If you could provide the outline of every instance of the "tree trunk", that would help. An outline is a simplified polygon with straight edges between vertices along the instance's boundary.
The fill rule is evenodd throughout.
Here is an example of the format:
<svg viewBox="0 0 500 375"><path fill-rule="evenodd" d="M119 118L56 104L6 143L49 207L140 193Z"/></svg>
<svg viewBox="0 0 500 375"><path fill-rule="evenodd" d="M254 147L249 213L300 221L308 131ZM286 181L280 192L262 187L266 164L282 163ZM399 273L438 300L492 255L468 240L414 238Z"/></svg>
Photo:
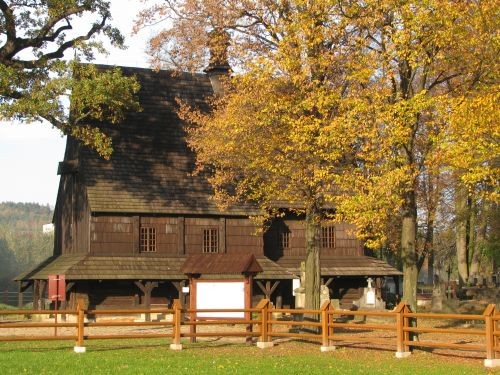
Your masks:
<svg viewBox="0 0 500 375"><path fill-rule="evenodd" d="M455 208L456 222L456 247L458 268L459 280L459 285L462 286L466 284L469 276L468 262L467 245L467 221L468 217L467 212L467 206L468 200L466 188L457 185L456 196L456 204Z"/></svg>
<svg viewBox="0 0 500 375"><path fill-rule="evenodd" d="M433 240L434 236L434 219L428 219L427 221L425 239L424 247L422 253L418 258L417 267L417 274L419 274L423 265L427 258L427 284L432 285L433 281L434 270L433 272L434 262Z"/></svg>
<svg viewBox="0 0 500 375"><path fill-rule="evenodd" d="M320 286L321 282L320 271L320 239L321 221L320 210L317 204L315 203L309 205L306 210L305 228L306 246L305 282L305 309L320 309Z"/></svg>
<svg viewBox="0 0 500 375"><path fill-rule="evenodd" d="M416 292L418 272L417 267L416 236L416 223L417 213L415 197L415 191L411 190L405 194L405 201L403 206L401 242L403 269L403 299L409 304L412 311L416 311L417 306L416 299Z"/></svg>
<svg viewBox="0 0 500 375"><path fill-rule="evenodd" d="M471 201L471 208L469 218L469 237L468 246L470 258L470 262L469 275L475 275L479 274L480 270L481 251L480 244L482 241L482 236L481 219L477 220L477 200L473 197Z"/></svg>

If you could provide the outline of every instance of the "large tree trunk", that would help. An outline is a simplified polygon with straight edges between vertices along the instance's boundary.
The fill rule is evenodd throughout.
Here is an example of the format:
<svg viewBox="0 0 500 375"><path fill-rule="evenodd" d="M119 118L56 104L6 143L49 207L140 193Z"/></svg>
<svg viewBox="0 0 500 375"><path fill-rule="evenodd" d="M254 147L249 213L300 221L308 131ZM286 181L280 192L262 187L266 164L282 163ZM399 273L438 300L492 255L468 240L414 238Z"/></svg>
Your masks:
<svg viewBox="0 0 500 375"><path fill-rule="evenodd" d="M417 306L416 299L416 292L418 272L417 265L416 238L416 223L417 213L415 197L415 192L412 190L405 194L405 201L403 207L401 242L403 269L403 298L410 306L413 311L416 311Z"/></svg>
<svg viewBox="0 0 500 375"><path fill-rule="evenodd" d="M459 280L459 285L462 286L466 284L469 276L467 238L467 225L468 217L467 212L468 198L467 189L457 184L455 213L456 217L456 247L458 268Z"/></svg>
<svg viewBox="0 0 500 375"><path fill-rule="evenodd" d="M320 271L320 241L321 219L320 210L317 204L314 203L309 205L306 210L305 228L306 246L305 283L305 309L320 309L320 282L321 278Z"/></svg>

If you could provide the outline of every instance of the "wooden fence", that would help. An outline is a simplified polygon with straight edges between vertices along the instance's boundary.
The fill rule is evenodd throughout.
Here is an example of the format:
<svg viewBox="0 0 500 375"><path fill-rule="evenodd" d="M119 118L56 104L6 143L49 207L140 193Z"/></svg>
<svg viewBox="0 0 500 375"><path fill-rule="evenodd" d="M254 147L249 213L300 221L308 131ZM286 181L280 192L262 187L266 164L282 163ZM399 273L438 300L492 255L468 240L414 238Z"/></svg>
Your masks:
<svg viewBox="0 0 500 375"><path fill-rule="evenodd" d="M85 352L84 344L86 340L104 339L167 338L171 340L170 348L176 350L182 349L182 338L189 338L193 341L200 337L246 337L248 341L257 338L257 346L261 348L271 347L275 338L288 338L317 341L321 343L321 351L335 350L335 344L350 345L358 343L382 345L394 349L398 358L408 357L414 347L443 348L481 352L485 354L485 366L490 367L500 366L500 331L499 326L500 314L495 311L495 305L489 305L482 314L455 314L413 313L403 301L393 311L365 311L335 310L330 302L325 302L320 310L288 309L276 309L268 300L264 299L253 309L183 309L177 299L171 309L95 310L85 310L79 305L76 310L44 310L40 311L16 310L5 310L0 312L4 319L0 321L0 330L8 328L25 329L29 333L31 328L54 328L54 333L49 335L4 335L0 331L0 341L67 340L75 340L75 352ZM171 320L153 321L107 321L89 320L89 317L121 316L135 314L161 314L170 316ZM132 327L157 327L159 332L125 333L90 333L92 327ZM230 314L244 313L245 318L202 318L197 316L208 313ZM59 318L52 322L39 322L27 320L23 317L37 315L52 315ZM476 336L480 339L473 342L450 342L449 338L454 335ZM424 340L424 333L442 334L447 340ZM427 327L423 323L429 319L441 321L449 326ZM467 327L459 323L472 321L479 325L484 324L484 328L475 328ZM57 334L59 328L72 328L72 334ZM376 336L363 336L354 332L381 332ZM215 328L228 325L236 326L231 331ZM63 317L71 316L72 322L61 321ZM384 322L365 322L374 317ZM206 326L212 326L212 330L208 332L200 328ZM5 321L5 315L11 317Z"/></svg>
<svg viewBox="0 0 500 375"><path fill-rule="evenodd" d="M21 307L23 307L18 305L20 304L19 293L16 291L2 290L4 291L0 291L0 303L2 303L8 305ZM27 291L23 293L23 296L26 301L31 301L33 300L32 296L32 292ZM21 304L22 306L22 302L21 300Z"/></svg>

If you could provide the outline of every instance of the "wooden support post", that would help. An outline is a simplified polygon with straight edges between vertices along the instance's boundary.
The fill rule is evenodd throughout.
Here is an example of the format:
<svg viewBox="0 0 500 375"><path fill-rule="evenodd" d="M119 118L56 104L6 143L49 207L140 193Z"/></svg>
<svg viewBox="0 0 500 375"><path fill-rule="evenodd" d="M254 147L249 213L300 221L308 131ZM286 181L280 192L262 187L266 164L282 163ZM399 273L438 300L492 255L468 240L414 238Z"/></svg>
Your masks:
<svg viewBox="0 0 500 375"><path fill-rule="evenodd" d="M47 284L47 280L39 280L39 290L38 288L39 296L39 310L45 310L45 299L44 297L46 289Z"/></svg>
<svg viewBox="0 0 500 375"><path fill-rule="evenodd" d="M181 307L184 307L185 305L186 294L184 293L183 289L186 285L186 280L183 280L179 282L178 296Z"/></svg>
<svg viewBox="0 0 500 375"><path fill-rule="evenodd" d="M39 291L38 293L39 287L39 280L34 280L33 285L33 297L32 295L33 301L33 309L35 310L39 310Z"/></svg>
<svg viewBox="0 0 500 375"><path fill-rule="evenodd" d="M335 346L331 346L331 341L329 336L330 332L329 326L330 324L332 314L331 313L331 301L325 301L321 307L321 315L320 313L321 320L321 324L322 332L321 330L322 337L322 341L321 352L326 352L335 350Z"/></svg>
<svg viewBox="0 0 500 375"><path fill-rule="evenodd" d="M495 304L489 304L483 313L485 324L486 348L486 358L484 362L485 367L491 368L496 367L500 367L500 359L496 358L495 345L497 341L495 334L495 326L498 322L493 320L493 316L495 315Z"/></svg>
<svg viewBox="0 0 500 375"><path fill-rule="evenodd" d="M265 298L269 300L270 299L270 295L269 295L268 291L264 285L260 280L256 280L256 283L264 294Z"/></svg>
<svg viewBox="0 0 500 375"><path fill-rule="evenodd" d="M412 327L416 327L416 318L411 318L404 316L404 325L405 329L404 336L404 342L417 341L418 339L417 333L407 331L406 328ZM405 305L403 315L406 313L412 313L411 309L409 305L405 303ZM404 347L405 351L411 352L412 351L412 347L411 347L407 344L406 343Z"/></svg>
<svg viewBox="0 0 500 375"><path fill-rule="evenodd" d="M74 348L74 352L79 353L83 353L87 350L84 346L84 303L83 299L78 299L77 304L77 339L76 344Z"/></svg>
<svg viewBox="0 0 500 375"><path fill-rule="evenodd" d="M328 331L329 340L331 347L333 343L334 328L333 326L334 320L334 307L330 300L329 312L328 317L328 326L329 324Z"/></svg>
<svg viewBox="0 0 500 375"><path fill-rule="evenodd" d="M175 287L178 292L178 299L181 306L181 308L187 307L186 306L186 295L183 291L183 287L185 287L187 282L186 280L183 280L179 281L172 281L172 285ZM184 316L182 316L181 319L184 320Z"/></svg>
<svg viewBox="0 0 500 375"><path fill-rule="evenodd" d="M266 299L270 300L271 302L271 296L278 286L280 282L279 280L274 282L271 286L271 280L266 281L265 286L260 280L256 280L256 282L259 287L264 294Z"/></svg>
<svg viewBox="0 0 500 375"><path fill-rule="evenodd" d="M173 341L170 346L170 350L182 350L181 337L182 309L181 303L180 303L179 299L175 299L173 305L174 312L173 323L174 323L173 328Z"/></svg>
<svg viewBox="0 0 500 375"><path fill-rule="evenodd" d="M71 288L74 286L75 282L67 282L66 284L65 293L65 297L66 297ZM61 303L61 310L66 310L68 305L68 302L66 298L64 298L64 299ZM61 320L62 322L66 322L67 321L67 317L65 313L61 314Z"/></svg>
<svg viewBox="0 0 500 375"><path fill-rule="evenodd" d="M281 294L279 294L276 298L276 307L277 309L281 309L283 305L283 298Z"/></svg>
<svg viewBox="0 0 500 375"><path fill-rule="evenodd" d="M244 304L245 308L252 308L252 296L253 294L252 290L253 280L253 275L245 275L245 284L244 288L245 300ZM253 326L251 323L246 325L246 332L253 333ZM250 335L246 337L246 344L251 345L253 342L253 337ZM248 311L244 313L245 320L251 320L251 312Z"/></svg>
<svg viewBox="0 0 500 375"><path fill-rule="evenodd" d="M411 355L411 351L410 353L409 348L405 343L405 339L409 338L409 333L404 331L405 325L408 319L404 317L404 313L406 312L408 307L405 301L401 301L395 309L396 317L397 341L397 345L396 358L405 358Z"/></svg>
<svg viewBox="0 0 500 375"><path fill-rule="evenodd" d="M149 310L151 306L151 293L154 288L158 287L158 282L147 281L144 285L141 281L136 281L135 284L143 293L144 297L144 308ZM145 313L145 321L149 322L150 320L151 322L151 317L150 313Z"/></svg>
<svg viewBox="0 0 500 375"><path fill-rule="evenodd" d="M20 281L19 288L20 296L18 296L18 302L19 308L22 308L24 301L23 294L28 288L33 286L33 281L30 280L24 283L22 282L24 281Z"/></svg>
<svg viewBox="0 0 500 375"><path fill-rule="evenodd" d="M395 295L396 293L398 304L401 297L400 289L399 276L393 276L393 278L395 285Z"/></svg>
<svg viewBox="0 0 500 375"><path fill-rule="evenodd" d="M264 299L259 302L259 304L255 307L260 310L260 314L261 322L260 324L261 328L259 340L257 343L257 347L263 349L268 348L274 346L269 334L269 329L270 327L268 322L269 318L269 311L270 303L268 299Z"/></svg>
<svg viewBox="0 0 500 375"><path fill-rule="evenodd" d="M195 309L196 307L196 292L197 294L196 287L196 280L191 278L190 278L189 282L190 288L190 295L189 293L190 298L189 309ZM190 329L190 333L195 336L190 337L190 342L195 344L196 340L196 327L195 323L196 323L197 316L195 312L191 312L190 315L190 323L191 321Z"/></svg>

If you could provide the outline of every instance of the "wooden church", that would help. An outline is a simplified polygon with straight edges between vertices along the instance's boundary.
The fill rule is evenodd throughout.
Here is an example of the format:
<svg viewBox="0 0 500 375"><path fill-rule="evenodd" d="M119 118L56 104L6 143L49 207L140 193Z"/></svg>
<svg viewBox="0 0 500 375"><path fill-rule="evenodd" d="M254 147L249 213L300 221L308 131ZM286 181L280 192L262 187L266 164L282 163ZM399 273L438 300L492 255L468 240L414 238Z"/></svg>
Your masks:
<svg viewBox="0 0 500 375"><path fill-rule="evenodd" d="M102 131L112 138L114 150L110 160L104 160L91 150L68 136L64 159L59 165L60 182L54 217L55 239L53 256L17 278L21 293L28 288L33 287L35 308L40 308L47 292L47 278L53 274L64 275L66 280L66 297L71 307L78 298L84 298L89 308L169 305L176 297L188 305L188 282L194 278L201 280L247 280L253 303L266 296L277 305L294 307L293 291L300 276L300 263L305 260L305 235L303 218L291 214L274 220L263 234L249 216L258 213L253 205L242 205L221 211L212 198L212 188L203 176L192 174L196 157L186 144L184 125L176 114L176 98L194 105L202 105L217 89L217 70L202 74L182 73L123 67L123 74L136 76L141 86L138 96L143 111L129 113L120 125L101 124ZM330 298L339 299L341 306L348 307L361 296L367 277L374 278L379 289L386 277L398 278L401 273L381 260L365 255L363 244L351 234L352 225L344 223L322 227L321 274L323 283L329 288Z"/></svg>

